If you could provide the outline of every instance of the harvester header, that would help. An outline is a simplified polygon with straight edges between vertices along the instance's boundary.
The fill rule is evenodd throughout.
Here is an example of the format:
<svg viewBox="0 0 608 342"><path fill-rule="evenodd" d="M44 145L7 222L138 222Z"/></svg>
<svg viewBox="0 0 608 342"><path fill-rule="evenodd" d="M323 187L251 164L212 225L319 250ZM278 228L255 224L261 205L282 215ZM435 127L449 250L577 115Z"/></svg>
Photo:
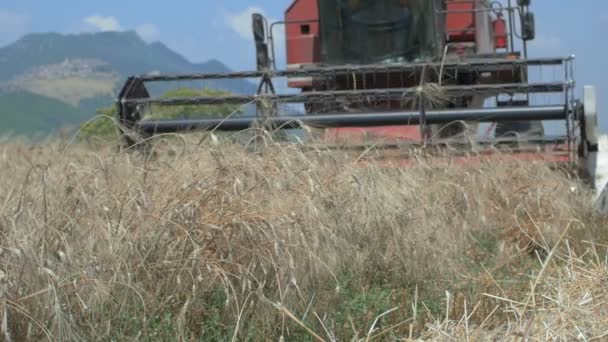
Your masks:
<svg viewBox="0 0 608 342"><path fill-rule="evenodd" d="M366 148L373 144L376 148L442 150L446 146L458 146L461 154L495 152L497 146L506 145L511 155L569 165L594 177L598 146L596 96L594 87L586 86L581 101L575 95L574 56L535 58L528 57L528 42L535 38L535 22L530 0L500 2L483 0L296 0L286 9L284 21L270 23L260 14L252 15L252 33L256 70L238 72L168 75L161 74L132 76L126 82L117 101L125 142L135 144L134 134L145 137L174 132L207 131L246 131L263 128L266 135L285 130L305 129L304 141L334 148ZM224 95L180 98L153 95L153 89L186 82L225 82L238 79L257 82L257 92ZM162 113L163 108L200 105L204 110L199 113L162 119L162 115L148 115L151 108ZM278 28L285 30L286 69L277 68L275 42ZM211 105L241 105L241 115L218 118Z"/></svg>

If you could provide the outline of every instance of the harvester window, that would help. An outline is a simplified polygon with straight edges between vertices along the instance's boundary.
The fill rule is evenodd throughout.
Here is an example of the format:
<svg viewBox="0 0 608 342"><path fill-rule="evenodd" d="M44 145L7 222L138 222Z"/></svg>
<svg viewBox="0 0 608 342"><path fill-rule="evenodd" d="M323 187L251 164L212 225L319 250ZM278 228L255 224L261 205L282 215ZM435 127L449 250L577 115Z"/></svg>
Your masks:
<svg viewBox="0 0 608 342"><path fill-rule="evenodd" d="M393 62L419 59L434 52L435 43L433 40L435 36L434 18L436 1L426 0L320 0L322 41L324 61L329 64L352 63L370 63Z"/></svg>

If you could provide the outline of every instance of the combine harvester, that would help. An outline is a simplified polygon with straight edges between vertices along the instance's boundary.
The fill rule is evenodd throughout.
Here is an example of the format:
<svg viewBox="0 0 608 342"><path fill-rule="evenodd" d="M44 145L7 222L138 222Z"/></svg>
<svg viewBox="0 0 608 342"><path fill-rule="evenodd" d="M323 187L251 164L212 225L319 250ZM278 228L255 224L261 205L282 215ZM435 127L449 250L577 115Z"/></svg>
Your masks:
<svg viewBox="0 0 608 342"><path fill-rule="evenodd" d="M269 134L287 129L305 129L311 142L335 149L367 149L371 144L394 162L406 163L413 158L406 152L414 150L439 159L459 160L466 162L498 154L524 160L539 160L567 167L590 181L597 188L599 208L608 214L608 194L598 171L599 142L596 93L594 87L585 85L581 101L575 96L574 57L528 58L528 42L535 38L535 22L530 0L508 0L508 4L485 0L297 0L285 11L285 21L269 24L263 16L254 13L252 20L256 51L257 70L244 72L173 75L146 75L129 77L117 101L125 143L134 144L131 133L135 132L145 137L166 133L196 131L241 131L262 127ZM185 98L152 97L150 89L160 82L226 81L234 79L252 79L259 83L255 94ZM146 114L151 109L218 104L255 105L257 114L243 117L163 120L150 120ZM285 31L288 68L277 70L274 43L278 27ZM276 91L280 79L292 90L281 93ZM546 134L545 127L557 128L560 134ZM215 117L214 113L201 113L200 117Z"/></svg>

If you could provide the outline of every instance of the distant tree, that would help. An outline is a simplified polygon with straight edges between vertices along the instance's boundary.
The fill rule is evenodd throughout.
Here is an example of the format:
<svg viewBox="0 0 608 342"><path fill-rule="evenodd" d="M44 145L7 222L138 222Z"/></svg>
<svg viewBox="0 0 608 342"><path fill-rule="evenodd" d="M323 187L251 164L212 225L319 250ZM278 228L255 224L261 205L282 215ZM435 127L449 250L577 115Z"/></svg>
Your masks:
<svg viewBox="0 0 608 342"><path fill-rule="evenodd" d="M86 139L89 138L103 138L116 136L118 133L116 129L115 123L118 118L118 111L115 105L110 107L101 108L96 111L95 116L92 121L85 123L80 129L80 136Z"/></svg>
<svg viewBox="0 0 608 342"><path fill-rule="evenodd" d="M196 105L168 106L152 105L144 114L144 118L150 120L174 119L181 118L185 119L198 118L225 117L234 114L240 114L239 106L228 104L221 104L219 105ZM118 112L116 106L109 107L98 109L95 115L99 116L92 121L85 124L80 129L81 135L84 139L114 137L117 133L115 122L118 118ZM206 96L228 96L230 93L218 90L202 89L181 88L167 91L161 98L188 98Z"/></svg>
<svg viewBox="0 0 608 342"><path fill-rule="evenodd" d="M228 104L221 104L217 105L194 105L172 106L160 106L158 105L152 106L149 118L158 119L193 118L216 117L225 117L238 112L239 106ZM161 98L188 98L208 96L212 96L216 97L223 96L230 96L229 92L219 90L182 88L178 88L165 93Z"/></svg>

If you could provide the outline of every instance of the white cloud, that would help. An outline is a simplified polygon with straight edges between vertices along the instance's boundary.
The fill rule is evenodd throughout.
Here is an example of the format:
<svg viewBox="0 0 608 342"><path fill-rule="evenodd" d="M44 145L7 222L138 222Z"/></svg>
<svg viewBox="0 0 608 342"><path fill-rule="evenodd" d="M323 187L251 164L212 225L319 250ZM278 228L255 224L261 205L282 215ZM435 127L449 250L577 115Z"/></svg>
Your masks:
<svg viewBox="0 0 608 342"><path fill-rule="evenodd" d="M28 31L31 21L31 17L29 15L8 10L0 8L0 46L13 41Z"/></svg>
<svg viewBox="0 0 608 342"><path fill-rule="evenodd" d="M87 25L100 31L119 31L122 29L121 26L116 18L112 16L106 16L95 15L84 18L84 21Z"/></svg>
<svg viewBox="0 0 608 342"><path fill-rule="evenodd" d="M252 21L252 14L258 13L266 17L269 24L279 21L272 17L268 17L265 11L259 7L251 6L240 12L233 13L222 9L219 18L223 21L219 24L230 29L234 33L235 33L242 39L252 43L253 42ZM282 67L285 63L285 33L284 26L276 25L273 31L273 40L277 67ZM217 22L213 24L219 26ZM249 47L253 51L253 46Z"/></svg>
<svg viewBox="0 0 608 342"><path fill-rule="evenodd" d="M265 15L263 10L257 7L250 7L239 13L226 13L225 17L225 21L228 26L231 30L239 35L242 39L249 40L253 40L252 25L252 14L259 13Z"/></svg>
<svg viewBox="0 0 608 342"><path fill-rule="evenodd" d="M143 24L136 27L136 31L142 39L143 39L148 42L151 42L158 41L160 37L160 31L156 25L152 24Z"/></svg>
<svg viewBox="0 0 608 342"><path fill-rule="evenodd" d="M90 30L106 32L117 31L121 31L124 29L116 17L110 16L92 15L83 19L83 21L88 28L84 30ZM146 23L135 27L134 29L142 39L148 42L158 41L160 37L160 30L155 24Z"/></svg>

